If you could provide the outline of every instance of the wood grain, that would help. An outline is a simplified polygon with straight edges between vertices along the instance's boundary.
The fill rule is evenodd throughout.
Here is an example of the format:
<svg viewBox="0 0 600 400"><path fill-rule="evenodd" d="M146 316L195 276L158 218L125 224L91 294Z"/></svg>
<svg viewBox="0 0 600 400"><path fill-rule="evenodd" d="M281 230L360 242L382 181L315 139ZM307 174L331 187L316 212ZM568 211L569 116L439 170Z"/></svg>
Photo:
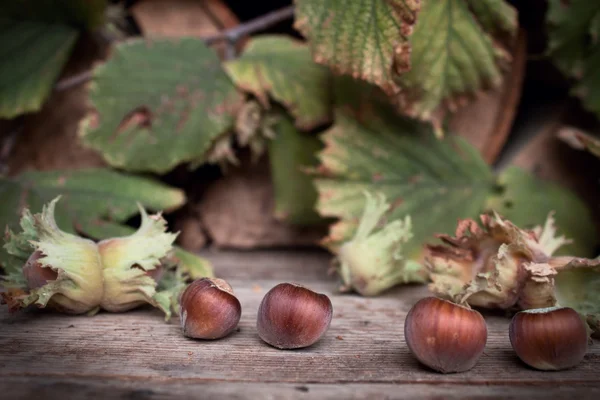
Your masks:
<svg viewBox="0 0 600 400"><path fill-rule="evenodd" d="M137 2L130 10L140 27L144 35L159 37L176 37L191 36L202 37L212 35L223 29L231 28L239 23L230 10L218 0L206 0L202 1L192 0L143 0Z"/></svg>
<svg viewBox="0 0 600 400"><path fill-rule="evenodd" d="M215 399L329 399L333 400L372 399L442 399L449 400L502 398L503 399L559 399L572 400L597 399L600 394L599 388L572 387L562 386L550 388L523 386L489 386L483 389L479 386L463 384L454 385L386 384L346 384L342 385L324 384L271 384L267 386L261 383L237 383L209 382L205 383L173 382L147 382L120 380L68 379L60 380L44 377L38 378L33 382L27 378L16 378L10 377L0 383L4 395L11 400L22 400L34 398L67 400L78 399L94 400L109 398L115 400L161 400L198 398L206 400Z"/></svg>
<svg viewBox="0 0 600 400"><path fill-rule="evenodd" d="M413 303L429 293L423 286L408 286L395 289L378 298L364 298L336 293L336 280L326 274L330 256L322 252L271 251L267 252L208 252L203 254L215 263L216 273L231 283L243 306L239 331L220 341L199 341L183 338L176 319L166 324L158 310L142 309L123 314L101 313L93 317L77 317L33 311L9 315L4 307L0 312L0 390L12 399L26 398L36 392L63 398L66 393L84 393L86 398L102 395L113 398L185 398L192 395L204 398L384 398L462 398L466 397L507 398L524 396L537 398L549 393L558 398L597 398L600 387L600 352L597 341L592 345L584 361L577 368L556 373L535 371L524 366L512 352L508 338L508 318L498 313L485 313L489 334L486 352L475 368L467 373L442 375L420 366L409 353L402 334L404 318ZM277 350L261 342L256 333L255 323L258 306L266 291L281 281L297 282L330 295L334 309L332 324L325 338L313 347L292 351Z"/></svg>
<svg viewBox="0 0 600 400"><path fill-rule="evenodd" d="M273 184L271 177L270 165L266 156L255 162L251 162L249 157L245 152L240 159L240 166L229 167L224 176L209 185L202 195L201 201L198 208L203 227L215 246L222 248L235 248L242 249L293 246L313 246L321 240L326 234L327 230L326 226L296 226L277 219L274 214L275 204Z"/></svg>
<svg viewBox="0 0 600 400"><path fill-rule="evenodd" d="M238 25L238 19L221 0L140 0L133 5L130 11L137 22L144 36L151 37L207 37ZM222 58L225 54L225 47L223 43L217 43L213 46ZM243 40L237 46L240 50Z"/></svg>

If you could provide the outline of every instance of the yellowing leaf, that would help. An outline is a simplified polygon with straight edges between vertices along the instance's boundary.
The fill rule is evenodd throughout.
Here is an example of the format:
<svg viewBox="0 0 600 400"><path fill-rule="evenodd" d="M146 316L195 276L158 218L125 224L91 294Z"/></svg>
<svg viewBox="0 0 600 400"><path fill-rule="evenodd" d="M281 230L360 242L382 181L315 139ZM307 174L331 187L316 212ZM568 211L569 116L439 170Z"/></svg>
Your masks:
<svg viewBox="0 0 600 400"><path fill-rule="evenodd" d="M255 95L265 108L269 108L269 96L284 105L295 118L295 125L300 129L309 130L329 121L331 117L331 99L330 76L328 69L313 62L308 48L303 44L289 37L272 35L270 36L261 36L251 39L244 52L238 59L228 62L225 66L230 77L238 87Z"/></svg>
<svg viewBox="0 0 600 400"><path fill-rule="evenodd" d="M402 72L410 68L410 46L408 41L421 4L418 0L296 0L296 16L295 27L308 39L315 61L329 66L339 73L353 76L377 85L389 93L397 92L397 87L393 80L393 75L398 72Z"/></svg>
<svg viewBox="0 0 600 400"><path fill-rule="evenodd" d="M113 48L111 58L104 64L96 68L90 92L90 99L96 111L83 122L81 132L84 142L91 147L101 152L106 161L113 166L133 171L151 171L163 174L183 162L201 163L205 160L207 151L218 137L233 127L235 114L241 105L243 98L223 70L216 54L199 39L193 38L176 39L133 40L122 43Z"/></svg>
<svg viewBox="0 0 600 400"><path fill-rule="evenodd" d="M453 231L458 219L476 216L481 210L486 198L493 190L494 178L489 168L481 158L477 151L460 138L452 137L442 140L437 140L428 126L385 112L383 107L355 112L337 111L335 125L323 134L324 150L319 153L320 164L316 184L319 195L317 209L324 216L338 217L342 220L332 227L327 243L333 247L351 238L365 204L364 191L383 193L391 205L388 217L390 221L411 216L414 238L406 245L407 258L418 259L421 253L422 244L432 240L435 233Z"/></svg>
<svg viewBox="0 0 600 400"><path fill-rule="evenodd" d="M398 95L398 99L401 109L408 115L427 120L433 120L439 126L439 118L448 110L452 111L465 101L467 96L472 95L483 88L497 86L502 82L502 67L510 61L510 56L496 41L492 35L512 37L516 33L517 23L515 10L503 0L432 0L423 2L419 18L409 42L412 46L411 63L411 70L399 76L396 80L401 89Z"/></svg>

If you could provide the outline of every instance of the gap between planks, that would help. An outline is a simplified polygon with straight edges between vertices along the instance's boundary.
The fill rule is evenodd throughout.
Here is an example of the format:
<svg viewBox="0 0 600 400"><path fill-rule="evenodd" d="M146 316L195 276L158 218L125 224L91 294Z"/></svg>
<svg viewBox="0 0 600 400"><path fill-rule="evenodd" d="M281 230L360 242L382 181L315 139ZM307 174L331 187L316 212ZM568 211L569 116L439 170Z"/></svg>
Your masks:
<svg viewBox="0 0 600 400"><path fill-rule="evenodd" d="M518 398L539 399L547 399L550 394L553 399L596 399L600 394L600 389L584 390L579 387L569 387L553 388L551 392L530 387L491 387L483 388L466 385L440 385L425 387L418 385L362 384L335 385L321 384L286 384L282 383L266 386L262 384L229 383L225 385L219 382L198 384L179 384L158 385L153 382L128 382L116 387L112 382L88 380L72 380L58 381L46 378L38 380L33 384L22 378L10 378L0 383L3 394L14 400L27 399L34 397L66 400L78 398L105 399L109 392L112 399L148 399L157 400L162 399L185 398L221 399L225 397L242 398L299 399L313 398L326 399L358 399L371 398L402 399L406 398L417 399L443 398L448 399L481 398L491 398L514 399Z"/></svg>

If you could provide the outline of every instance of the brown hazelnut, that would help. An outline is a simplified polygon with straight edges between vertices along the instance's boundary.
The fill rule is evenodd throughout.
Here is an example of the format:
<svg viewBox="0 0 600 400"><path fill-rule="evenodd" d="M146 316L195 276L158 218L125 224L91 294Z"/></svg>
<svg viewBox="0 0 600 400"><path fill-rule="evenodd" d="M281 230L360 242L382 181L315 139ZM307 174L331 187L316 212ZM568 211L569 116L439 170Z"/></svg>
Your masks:
<svg viewBox="0 0 600 400"><path fill-rule="evenodd" d="M281 283L272 288L264 297L258 310L257 327L258 333L261 339L272 346L282 349L291 349L307 347L317 342L325 333L329 327L332 317L332 305L330 300L326 295L317 293L305 287L288 283Z"/></svg>
<svg viewBox="0 0 600 400"><path fill-rule="evenodd" d="M217 339L227 336L237 327L241 316L241 305L239 301L234 295L231 287L225 280L214 278L201 278L189 284L180 297L180 320L184 336L201 339Z"/></svg>
<svg viewBox="0 0 600 400"><path fill-rule="evenodd" d="M22 270L29 289L34 289L42 287L50 281L56 280L58 276L57 272L49 267L42 267L42 264L38 260L45 256L40 250L33 252L24 265Z"/></svg>
<svg viewBox="0 0 600 400"><path fill-rule="evenodd" d="M525 364L540 370L560 370L574 367L582 361L587 351L588 339L587 326L581 316L572 308L551 307L540 309L534 309L518 312L511 321L509 328L509 336L511 344L517 355Z"/></svg>
<svg viewBox="0 0 600 400"><path fill-rule="evenodd" d="M487 327L484 319L480 313L467 307L434 297L427 297L419 301L412 307L407 316L404 327L405 339L412 354L423 364L434 370L444 373L452 373L466 371L474 367L484 350L487 339Z"/></svg>

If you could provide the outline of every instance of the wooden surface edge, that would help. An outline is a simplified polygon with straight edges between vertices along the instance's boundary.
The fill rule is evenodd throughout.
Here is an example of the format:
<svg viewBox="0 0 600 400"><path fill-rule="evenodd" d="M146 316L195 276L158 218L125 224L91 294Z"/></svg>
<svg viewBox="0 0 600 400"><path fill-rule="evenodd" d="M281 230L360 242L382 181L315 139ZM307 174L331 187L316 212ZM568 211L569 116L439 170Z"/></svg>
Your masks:
<svg viewBox="0 0 600 400"><path fill-rule="evenodd" d="M558 386L553 388L518 385L509 386L460 384L454 385L443 384L437 385L409 384L347 384L343 385L327 384L296 384L278 383L274 384L218 382L190 383L166 383L119 380L105 380L39 377L33 381L23 378L12 377L4 378L0 384L0 391L7 399L20 400L35 398L68 400L73 399L95 399L138 400L187 399L191 398L214 399L232 398L239 399L250 398L289 399L362 399L366 398L405 399L463 399L467 398L504 399L526 398L531 399L597 399L600 395L600 384L596 386Z"/></svg>

